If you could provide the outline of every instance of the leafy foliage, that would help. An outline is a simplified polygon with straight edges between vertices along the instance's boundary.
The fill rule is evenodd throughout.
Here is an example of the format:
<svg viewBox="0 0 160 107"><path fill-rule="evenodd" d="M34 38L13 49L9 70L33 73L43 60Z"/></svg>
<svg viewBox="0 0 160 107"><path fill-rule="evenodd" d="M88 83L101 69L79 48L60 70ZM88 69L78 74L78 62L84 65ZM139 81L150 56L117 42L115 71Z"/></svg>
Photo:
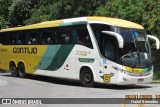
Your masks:
<svg viewBox="0 0 160 107"><path fill-rule="evenodd" d="M5 28L7 28L9 23L10 22L8 22L2 17L0 17L0 29Z"/></svg>
<svg viewBox="0 0 160 107"><path fill-rule="evenodd" d="M97 8L97 9L95 13L97 15L104 16L115 17L124 19L129 20L134 22L138 22L138 23L142 22L142 15L144 11L144 5L142 1L136 0L111 0L113 1L106 2L106 4L102 7Z"/></svg>
<svg viewBox="0 0 160 107"><path fill-rule="evenodd" d="M11 4L11 0L0 0L0 29L9 27L8 24L9 26L8 16L8 12L9 12L8 8Z"/></svg>
<svg viewBox="0 0 160 107"><path fill-rule="evenodd" d="M13 0L0 0L0 16L7 20L8 18L8 8L11 4L11 1Z"/></svg>
<svg viewBox="0 0 160 107"><path fill-rule="evenodd" d="M153 34L156 34L160 39L160 1L158 0L144 0L145 6L146 4L144 13L143 18L143 22L141 23L145 26L147 27L145 28Z"/></svg>
<svg viewBox="0 0 160 107"><path fill-rule="evenodd" d="M32 15L30 19L26 20L26 24L30 24L39 22L48 20L61 19L67 18L76 17L84 16L93 15L94 11L96 10L97 6L100 6L102 4L103 0L95 1L97 0L92 0L88 1L84 0L79 1L75 0L54 0L54 3L53 0L48 0L48 5L46 1L42 1L37 5L41 7L33 9L33 11Z"/></svg>
<svg viewBox="0 0 160 107"><path fill-rule="evenodd" d="M24 25L24 21L30 17L31 13L32 6L33 6L35 5L31 3L35 3L31 0L14 0L10 7L9 8L9 15L8 13L9 17L9 20L11 24L11 26Z"/></svg>

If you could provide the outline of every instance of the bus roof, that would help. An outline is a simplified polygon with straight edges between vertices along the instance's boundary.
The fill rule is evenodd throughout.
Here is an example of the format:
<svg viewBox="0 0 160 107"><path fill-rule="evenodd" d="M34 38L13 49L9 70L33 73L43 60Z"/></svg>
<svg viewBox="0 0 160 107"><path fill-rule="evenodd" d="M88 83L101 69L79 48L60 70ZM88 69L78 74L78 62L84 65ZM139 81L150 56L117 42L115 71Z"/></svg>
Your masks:
<svg viewBox="0 0 160 107"><path fill-rule="evenodd" d="M83 17L73 18L60 20L50 21L43 22L35 24L29 25L18 27L4 29L3 28L0 32L6 32L15 31L26 30L33 29L48 28L52 27L65 26L76 24L78 24L86 22L87 24L87 22L90 23L92 22L95 23L93 22L98 23L103 23L114 26L124 27L129 28L144 29L142 26L133 22L121 19L116 18L104 17L98 17L92 16L94 17Z"/></svg>

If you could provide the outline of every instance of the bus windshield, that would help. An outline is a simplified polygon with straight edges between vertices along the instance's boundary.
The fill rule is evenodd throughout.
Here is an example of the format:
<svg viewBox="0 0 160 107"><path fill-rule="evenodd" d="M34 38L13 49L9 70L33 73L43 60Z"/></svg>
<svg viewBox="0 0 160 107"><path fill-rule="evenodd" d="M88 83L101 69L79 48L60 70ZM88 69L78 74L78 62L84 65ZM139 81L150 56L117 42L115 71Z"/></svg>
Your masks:
<svg viewBox="0 0 160 107"><path fill-rule="evenodd" d="M123 37L124 41L124 47L123 49L119 49L119 53L118 55L121 60L123 64L131 67L147 67L151 64L148 63L151 63L151 52L149 43L146 37L146 32L144 30L132 29L128 28L124 28L116 27L116 32L120 34Z"/></svg>

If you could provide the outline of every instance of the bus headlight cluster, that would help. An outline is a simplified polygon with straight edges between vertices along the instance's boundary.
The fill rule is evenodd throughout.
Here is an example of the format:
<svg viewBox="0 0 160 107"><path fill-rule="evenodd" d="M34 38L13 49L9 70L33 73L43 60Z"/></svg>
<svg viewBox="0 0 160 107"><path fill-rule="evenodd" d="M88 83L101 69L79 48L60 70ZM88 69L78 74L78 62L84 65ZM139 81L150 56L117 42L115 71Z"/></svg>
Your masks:
<svg viewBox="0 0 160 107"><path fill-rule="evenodd" d="M127 74L128 76L128 71L121 69L121 73Z"/></svg>
<svg viewBox="0 0 160 107"><path fill-rule="evenodd" d="M113 66L113 68L117 70L117 71L121 71L120 72L125 74L129 74L129 72L120 68L116 67Z"/></svg>

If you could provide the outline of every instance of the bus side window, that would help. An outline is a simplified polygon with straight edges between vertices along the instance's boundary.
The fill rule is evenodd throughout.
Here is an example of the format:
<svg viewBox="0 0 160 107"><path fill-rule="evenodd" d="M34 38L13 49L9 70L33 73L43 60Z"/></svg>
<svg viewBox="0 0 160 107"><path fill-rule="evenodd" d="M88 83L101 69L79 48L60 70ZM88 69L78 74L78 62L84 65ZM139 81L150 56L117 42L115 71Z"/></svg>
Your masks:
<svg viewBox="0 0 160 107"><path fill-rule="evenodd" d="M52 44L58 44L58 42L57 31L53 31L52 34Z"/></svg>
<svg viewBox="0 0 160 107"><path fill-rule="evenodd" d="M30 33L28 38L28 42L26 43L31 44L38 44L38 40L37 39L38 33Z"/></svg>
<svg viewBox="0 0 160 107"><path fill-rule="evenodd" d="M52 42L50 32L43 32L42 39L41 40L41 44L51 44Z"/></svg>
<svg viewBox="0 0 160 107"><path fill-rule="evenodd" d="M7 45L9 44L8 33L0 33L0 44Z"/></svg>
<svg viewBox="0 0 160 107"><path fill-rule="evenodd" d="M71 43L70 42L70 37L68 32L64 32L61 34L62 42L62 43L67 44Z"/></svg>
<svg viewBox="0 0 160 107"><path fill-rule="evenodd" d="M71 42L71 32L69 27L62 27L64 28L60 28L57 33L58 33L57 38L56 37L58 44L70 44Z"/></svg>
<svg viewBox="0 0 160 107"><path fill-rule="evenodd" d="M102 44L100 42L102 32L101 34L101 31L111 31L111 27L109 25L101 24L90 24L96 39L98 43L98 44Z"/></svg>
<svg viewBox="0 0 160 107"><path fill-rule="evenodd" d="M81 25L77 26L77 30L76 28L77 32L77 44L83 45L89 48L93 48L93 47L90 37L88 30L86 25Z"/></svg>
<svg viewBox="0 0 160 107"><path fill-rule="evenodd" d="M72 32L71 37L71 42L72 44L76 44L77 40L77 30L76 29L72 29L72 30L71 34Z"/></svg>
<svg viewBox="0 0 160 107"><path fill-rule="evenodd" d="M26 34L24 33L19 33L18 36L18 44L23 44L23 45L27 43L26 38Z"/></svg>
<svg viewBox="0 0 160 107"><path fill-rule="evenodd" d="M52 44L53 40L52 39L52 32L47 31L43 31L45 32L42 32L42 34L40 42L42 44Z"/></svg>
<svg viewBox="0 0 160 107"><path fill-rule="evenodd" d="M9 36L10 43L8 44L16 44L17 42L16 34L10 33Z"/></svg>

